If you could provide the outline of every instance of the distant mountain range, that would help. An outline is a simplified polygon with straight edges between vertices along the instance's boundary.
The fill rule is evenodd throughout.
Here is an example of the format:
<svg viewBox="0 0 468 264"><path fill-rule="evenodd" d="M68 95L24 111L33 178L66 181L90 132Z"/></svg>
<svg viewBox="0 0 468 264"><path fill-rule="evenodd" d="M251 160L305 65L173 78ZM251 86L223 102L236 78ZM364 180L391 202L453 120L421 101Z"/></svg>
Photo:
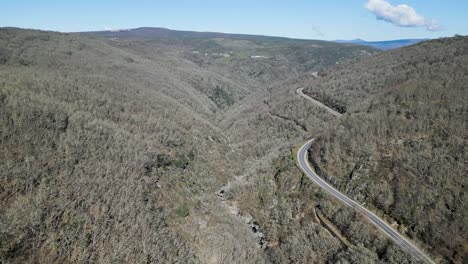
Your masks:
<svg viewBox="0 0 468 264"><path fill-rule="evenodd" d="M266 41L277 41L281 42L284 41L288 42L292 40L299 41L309 41L311 40L299 39L293 39L284 37L270 36L239 34L233 34L213 32L199 32L189 31L173 30L165 28L149 27L140 27L142 28L128 29L123 29L102 31L90 32L80 32L83 34L91 34L106 37L116 37L137 40L146 40L158 38L163 39L183 39L187 40L192 39L204 39L221 38L235 40ZM331 42L346 44L346 43L367 46L383 50L388 50L416 44L423 41L430 40L428 39L407 39L383 41L367 41L360 39L353 40L337 40Z"/></svg>
<svg viewBox="0 0 468 264"><path fill-rule="evenodd" d="M367 41L360 39L357 39L353 40L337 40L334 42L341 43L347 43L359 45L369 46L380 49L385 50L387 50L399 48L416 44L425 41L430 40L428 39L402 39L398 40L380 41Z"/></svg>
<svg viewBox="0 0 468 264"><path fill-rule="evenodd" d="M176 39L180 40L185 39L185 40L192 39L208 39L221 38L233 40L269 41L287 41L294 40L307 42L311 40L299 39L294 39L283 37L258 35L240 34L236 34L213 32L200 32L194 31L174 30L158 27L139 27L141 28L127 29L121 29L90 32L79 32L82 34L90 34L105 37L116 37L130 39L146 40L155 39Z"/></svg>

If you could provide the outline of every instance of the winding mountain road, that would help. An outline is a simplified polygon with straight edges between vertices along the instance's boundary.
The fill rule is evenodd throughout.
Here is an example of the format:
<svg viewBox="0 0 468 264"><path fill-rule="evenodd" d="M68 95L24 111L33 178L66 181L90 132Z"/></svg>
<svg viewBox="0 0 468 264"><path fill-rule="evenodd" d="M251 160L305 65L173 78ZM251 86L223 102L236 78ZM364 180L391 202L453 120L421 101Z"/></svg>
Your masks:
<svg viewBox="0 0 468 264"><path fill-rule="evenodd" d="M415 245L396 231L388 224L386 222L370 211L333 187L320 177L310 165L308 161L308 150L311 148L312 144L315 140L315 138L303 144L297 153L297 159L298 165L304 174L310 179L333 196L348 206L365 216L369 221L397 244L417 259L426 263L434 264L436 263ZM329 112L338 117L342 115L327 107L321 103L313 99L302 93L303 88L299 88L297 91L300 95L309 100L313 100L314 103L318 102L318 105L328 110Z"/></svg>
<svg viewBox="0 0 468 264"><path fill-rule="evenodd" d="M310 101L314 104L324 109L333 115L337 117L341 117L342 115L342 114L330 108L322 103L303 93L303 89L305 88L298 88L296 91L299 95L306 99Z"/></svg>

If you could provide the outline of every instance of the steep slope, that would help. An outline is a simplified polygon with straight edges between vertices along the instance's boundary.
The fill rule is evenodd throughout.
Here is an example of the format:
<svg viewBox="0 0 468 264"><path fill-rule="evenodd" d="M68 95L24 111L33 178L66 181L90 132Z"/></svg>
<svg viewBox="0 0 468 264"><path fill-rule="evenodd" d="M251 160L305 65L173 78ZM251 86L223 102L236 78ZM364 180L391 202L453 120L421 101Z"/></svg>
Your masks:
<svg viewBox="0 0 468 264"><path fill-rule="evenodd" d="M380 236L378 231L362 221L362 217L343 207L299 176L289 149L312 137L319 137L313 148L312 160L324 177L339 189L373 210L417 243L439 261L461 263L466 259L466 204L466 140L467 38L453 38L431 41L414 46L359 59L324 70L322 79L308 74L269 88L250 97L226 113L227 117L222 124L233 147L254 160L268 155L272 162L265 161L264 165L247 178L249 182L229 189L227 196L238 204L244 214L253 215L258 221L267 238L274 246L269 248L274 259L281 263L313 261L322 258L330 261L404 263L416 262L394 245ZM301 232L314 232L314 215L317 208L331 221L354 246L347 249L333 249L332 241L321 239L332 252L318 257L316 251L317 237L302 238ZM307 94L344 113L339 120L295 94L298 87L304 87Z"/></svg>
<svg viewBox="0 0 468 264"><path fill-rule="evenodd" d="M467 260L466 244L468 232L466 228L468 205L466 193L467 180L466 175L466 144L467 136L466 131L468 64L468 37L458 37L449 39L434 40L399 50L389 52L338 67L323 78L309 83L305 92L317 99L347 110L347 114L340 121L323 132L315 147L314 159L330 182L362 202L373 206L398 222L400 230L430 246L429 251L452 262L463 262Z"/></svg>
<svg viewBox="0 0 468 264"><path fill-rule="evenodd" d="M248 231L235 227L240 224L214 205L209 204L208 194L213 192L237 170L228 161L237 159L223 143L223 134L209 121L214 118L209 106L216 107L209 98L178 77L183 71L168 63L155 62L109 45L102 40L63 34L2 28L0 40L3 58L0 67L1 157L0 212L0 254L2 262L144 262L197 262L221 255L240 258L231 251L243 251L253 262L262 260L261 251L255 247L256 239L248 236ZM213 234L217 237L229 237L228 241L214 243ZM171 61L164 54L153 54L164 62ZM209 220L219 224L205 226ZM193 244L195 233L199 242ZM216 158L225 155L227 159Z"/></svg>
<svg viewBox="0 0 468 264"><path fill-rule="evenodd" d="M246 93L251 93L277 82L281 82L286 79L295 78L306 72L316 71L357 56L366 56L377 53L377 49L361 46L348 46L331 42L312 40L302 40L274 37L232 34L179 31L157 28L139 28L135 29L113 32L114 31L92 32L86 34L109 38L112 46L124 47L145 57L158 59L151 55L157 50L173 57L178 61L182 59L194 63L201 69L208 70L212 75L216 73L225 78L231 80L236 87L224 87L218 84L213 84L211 88L203 87L213 98L224 97L230 97L230 93L237 93L237 90L242 91L240 95L234 94L231 103L245 97ZM192 78L194 82L198 82L196 86L203 86L210 82L206 80L199 80Z"/></svg>
<svg viewBox="0 0 468 264"><path fill-rule="evenodd" d="M247 223L216 197L216 192L229 181L258 167L256 162L249 163L244 152L232 145L218 121L250 95L265 89L264 83L273 82L358 55L367 56L372 50L360 47L347 48L336 44L329 44L341 52L337 55L319 51L328 43L320 47L304 46L302 60L317 62L306 67L294 56L289 57L288 44L282 44L279 55L271 59L250 57L264 50L276 51L276 46L272 43L233 42L228 39L209 39L188 43L178 40L138 40L107 38L78 34L64 34L6 28L0 30L0 157L0 261L8 263L47 262L146 262L203 263L214 262L245 263L268 263L270 258L264 249L259 246L259 235ZM212 52L212 43L221 43L222 50L233 50L241 55L230 60L214 55L199 58L193 51ZM317 225L317 230L324 236L324 231Z"/></svg>
<svg viewBox="0 0 468 264"><path fill-rule="evenodd" d="M270 88L268 91L256 94L226 113L227 118L222 123L229 141L235 151L244 154L247 162L258 161L252 170L247 172L241 180L235 180L222 189L223 195L228 202L237 206L241 215L255 219L268 244L268 260L272 263L379 263L418 263L414 259L380 233L357 213L337 201L303 176L294 161L296 148L311 137L322 134L329 124L335 122L336 117L321 108L316 106L296 93L297 88L316 79L311 74ZM337 235L329 230L340 230L341 234Z"/></svg>
<svg viewBox="0 0 468 264"><path fill-rule="evenodd" d="M213 33L208 35L151 29L81 34L64 34L13 29L0 29L0 172L0 261L8 263L49 262L248 263L413 263L411 258L377 232L357 214L339 204L301 176L294 163L291 147L312 136L323 135L315 149L318 163L337 185L341 186L337 172L348 172L357 154L342 153L350 140L342 127L350 128L360 124L386 122L374 117L390 108L413 114L410 102L419 96L400 87L392 90L378 80L391 71L379 69L380 65L401 69L413 79L422 67L418 64L407 66L405 62L424 60L428 49L442 54L432 61L435 68L423 76L445 76L440 70L451 71L453 82L445 79L450 87L464 77L466 48L457 47L466 40L431 42L424 47L424 52L388 53L365 59L374 53L374 49L323 42ZM345 112L344 121L336 122L335 118L296 94L298 87L305 87L308 94ZM460 228L464 215L457 202L467 200L458 188L459 194L448 206L455 210L453 227ZM463 97L453 95L465 89L460 87L446 94L455 104L448 113L456 113L456 121L467 109L458 110ZM352 183L373 186L370 177L353 177ZM459 131L450 124L450 142L460 142ZM359 198L368 191L349 190L361 200L373 205L375 198ZM418 234L423 232L415 228L416 239L432 246L436 244ZM399 211L383 210L376 204L377 208L398 220ZM363 80L355 83L351 77L360 75L370 80L368 87ZM353 90L335 86L335 82L353 84ZM434 254L449 257L449 246ZM372 164L388 164L374 154ZM358 144L353 151L364 145L362 136L355 139ZM392 96L400 97L398 108L393 106ZM408 160L412 159L402 150L395 153ZM316 81L316 71L328 76ZM417 123L419 131L431 127ZM416 112L423 116L424 104L415 104L423 107ZM381 125L378 133L390 130ZM346 60L360 57L351 65ZM374 132L355 128L363 134ZM366 197L375 197L373 188ZM459 249L460 239L456 238L454 242ZM350 80L338 81L340 75ZM447 68L435 67L443 62ZM459 177L463 189L463 177Z"/></svg>

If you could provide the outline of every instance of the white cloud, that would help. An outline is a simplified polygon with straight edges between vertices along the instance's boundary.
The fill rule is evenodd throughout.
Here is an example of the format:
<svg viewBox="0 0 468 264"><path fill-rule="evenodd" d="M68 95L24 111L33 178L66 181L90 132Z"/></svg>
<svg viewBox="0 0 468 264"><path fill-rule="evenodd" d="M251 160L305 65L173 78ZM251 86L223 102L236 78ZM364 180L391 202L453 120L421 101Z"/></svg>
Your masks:
<svg viewBox="0 0 468 264"><path fill-rule="evenodd" d="M364 7L376 15L377 19L386 21L398 26L405 27L426 27L427 30L434 31L438 30L439 28L438 22L432 19L427 19L416 12L416 10L410 6L403 4L394 6L385 0L369 0Z"/></svg>

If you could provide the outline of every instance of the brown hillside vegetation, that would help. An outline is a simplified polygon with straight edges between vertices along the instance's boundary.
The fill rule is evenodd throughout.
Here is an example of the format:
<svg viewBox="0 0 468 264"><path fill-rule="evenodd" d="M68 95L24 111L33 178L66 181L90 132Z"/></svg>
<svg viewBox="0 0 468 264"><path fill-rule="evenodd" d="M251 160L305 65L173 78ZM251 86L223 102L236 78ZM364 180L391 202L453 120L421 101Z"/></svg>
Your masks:
<svg viewBox="0 0 468 264"><path fill-rule="evenodd" d="M100 40L46 32L11 30L1 30L0 45L9 56L0 66L1 94L1 198L1 259L20 263L28 261L51 262L141 262L145 261L180 262L195 262L194 249L174 228L183 220L176 209L186 207L192 212L197 207L196 192L205 191L228 176L230 165L219 160L217 165L202 160L213 160L225 152L222 144L223 136L206 118L213 115L209 108L215 106L206 96L202 96L188 84L176 78L167 67L113 47ZM207 137L217 138L208 142Z"/></svg>
<svg viewBox="0 0 468 264"><path fill-rule="evenodd" d="M357 214L340 204L302 176L295 165L291 149L311 137L320 135L313 157L334 184L374 210L398 221L401 229L435 257L443 257L442 262L464 261L463 244L467 242L466 173L466 38L439 40L369 57L377 51L367 47L324 42L229 34L185 32L146 28L127 31L68 34L4 28L0 34L0 263L325 263L417 263ZM344 107L346 114L339 120L300 97L295 92L298 87L306 87L305 92L333 107ZM326 72L326 78L315 79L312 72ZM339 229L341 241L329 227Z"/></svg>
<svg viewBox="0 0 468 264"><path fill-rule="evenodd" d="M325 131L316 145L314 156L333 184L363 203L372 205L397 221L409 236L430 246L429 251L442 256L452 262L468 261L466 246L468 238L468 197L466 192L468 183L466 167L467 161L467 134L466 130L468 79L468 40L465 36L451 39L441 39L385 53L353 63L339 66L326 77L308 84L307 93L318 98L331 98L342 103L349 113Z"/></svg>
<svg viewBox="0 0 468 264"><path fill-rule="evenodd" d="M221 58L211 56L202 63L195 64L191 45L161 43L156 40L144 41L105 39L97 37L13 29L0 29L0 105L1 117L0 252L1 261L9 263L40 262L118 262L181 263L218 261L252 263L269 262L266 254L258 245L258 239L246 224L216 199L216 191L228 181L246 170L243 153L233 151L224 132L217 122L222 111L246 96L264 88L260 84L267 81L257 74L248 74L260 67L253 58L237 58L231 65ZM268 81L275 82L290 74L286 68L276 69L274 59L261 64L271 73ZM349 50L349 55L372 49L331 44L333 49ZM242 80L226 77L229 71L245 71ZM341 57L325 60L329 66ZM300 68L296 62L291 60L290 64Z"/></svg>

